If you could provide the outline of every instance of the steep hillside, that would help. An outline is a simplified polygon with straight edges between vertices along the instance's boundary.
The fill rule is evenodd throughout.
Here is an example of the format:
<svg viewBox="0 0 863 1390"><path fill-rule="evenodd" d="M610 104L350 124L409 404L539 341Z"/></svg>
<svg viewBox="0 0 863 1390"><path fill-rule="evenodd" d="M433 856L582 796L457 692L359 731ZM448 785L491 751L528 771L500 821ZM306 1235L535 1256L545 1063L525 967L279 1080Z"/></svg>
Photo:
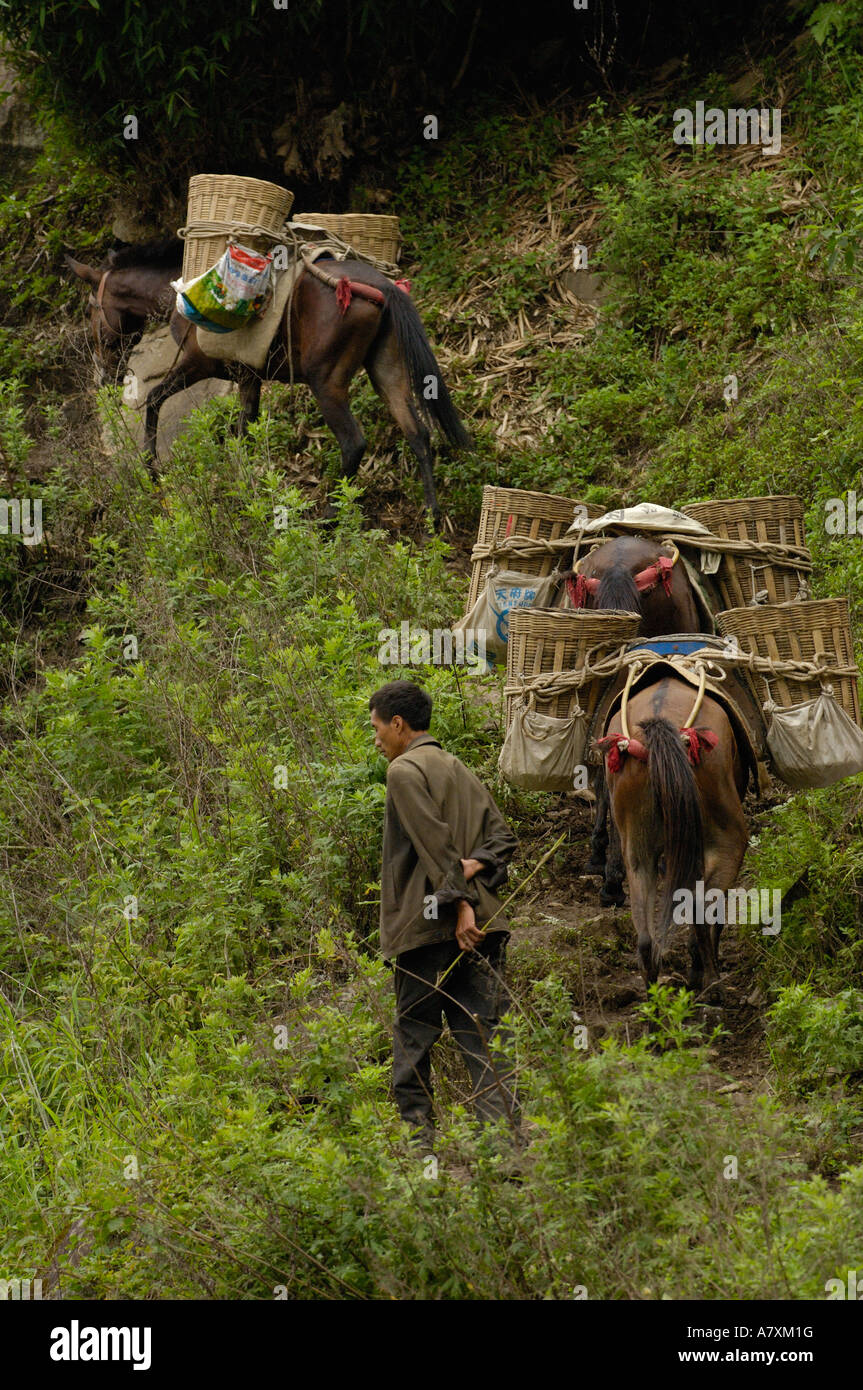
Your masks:
<svg viewBox="0 0 863 1390"><path fill-rule="evenodd" d="M56 133L19 187L3 189L0 229L14 250L0 272L5 324L0 331L0 453L7 495L43 499L45 546L0 549L2 709L0 713L0 1073L5 1270L43 1275L54 1292L93 1298L301 1297L570 1298L817 1298L863 1244L863 977L860 779L755 806L746 881L786 892L781 935L743 926L726 934L727 1004L709 1009L667 981L644 1004L628 912L599 909L595 880L583 877L589 809L575 797L516 792L497 778L502 677L474 678L450 667L419 670L435 700L435 733L488 783L520 837L513 887L564 830L568 838L513 907L514 1050L532 1137L519 1182L504 1182L494 1134L475 1135L464 1106L467 1081L450 1040L437 1063L444 1132L434 1181L407 1147L388 1095L391 978L375 949L384 770L367 729L367 697L385 678L417 671L380 665L381 628L445 626L462 611L482 483L523 486L610 504L793 492L804 498L817 595L848 593L861 632L863 537L826 533L825 502L855 488L863 435L859 398L863 325L859 255L863 57L851 46L822 52L808 40L764 64L698 78L676 67L630 100L527 102L519 112L479 100L437 149L405 158L391 201L403 220L412 290L477 447L438 461L446 539L423 532L420 485L368 383L353 394L371 446L356 486L332 485L338 453L304 389L267 388L263 416L243 442L230 435L237 402L224 397L196 414L155 489L118 425L119 389L93 390L79 292L59 276L63 245L94 258L108 246L112 187ZM782 151L675 145L673 111L699 102L783 109ZM340 517L333 529L318 524L319 477L330 478ZM118 436L106 452L99 422Z"/></svg>

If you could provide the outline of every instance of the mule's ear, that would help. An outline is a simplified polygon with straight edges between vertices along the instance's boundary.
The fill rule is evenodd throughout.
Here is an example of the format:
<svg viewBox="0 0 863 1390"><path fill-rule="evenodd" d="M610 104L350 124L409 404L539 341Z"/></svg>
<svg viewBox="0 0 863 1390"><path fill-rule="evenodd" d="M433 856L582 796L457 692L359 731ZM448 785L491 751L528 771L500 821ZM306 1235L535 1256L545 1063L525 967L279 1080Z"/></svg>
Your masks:
<svg viewBox="0 0 863 1390"><path fill-rule="evenodd" d="M96 269L76 260L67 254L64 258L64 262L67 267L74 275L95 287L98 286L101 276L100 272Z"/></svg>

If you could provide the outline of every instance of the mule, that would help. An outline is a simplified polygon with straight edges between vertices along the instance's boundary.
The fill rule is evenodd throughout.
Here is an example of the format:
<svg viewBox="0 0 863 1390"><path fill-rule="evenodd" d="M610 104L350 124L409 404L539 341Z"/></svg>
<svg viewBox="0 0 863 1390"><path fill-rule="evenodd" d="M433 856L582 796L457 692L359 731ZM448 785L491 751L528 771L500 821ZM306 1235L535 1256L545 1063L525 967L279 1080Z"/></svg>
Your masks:
<svg viewBox="0 0 863 1390"><path fill-rule="evenodd" d="M701 618L694 592L683 562L655 539L635 534L609 539L584 557L576 569L565 573L564 578L575 606L590 609L616 609L638 613L640 617L639 635L649 637L678 632L697 632L701 630Z"/></svg>
<svg viewBox="0 0 863 1390"><path fill-rule="evenodd" d="M692 585L682 560L654 538L637 535L628 535L609 539L585 556L576 568L563 575L574 606L590 609L616 609L640 614L639 634L647 638L666 634L702 631L702 619ZM622 891L609 877L607 871L608 824L608 791L604 770L600 768L595 779L596 805L587 872L604 877L599 899L604 906L622 905Z"/></svg>
<svg viewBox="0 0 863 1390"><path fill-rule="evenodd" d="M373 267L356 260L318 262L329 272L380 291L382 305L355 295L344 313L333 289L305 269L299 274L262 371L209 357L199 348L195 326L177 312L170 282L182 274L182 244L176 237L111 252L98 269L67 256L66 263L75 275L90 286L90 323L97 359L105 379L110 369L118 372L149 321L170 321L171 334L178 346L176 362L146 398L145 446L150 474L157 479L156 434L160 407L174 394L206 378L237 381L240 399L239 433L243 434L259 414L261 385L265 379L308 384L327 423L340 445L343 478L355 477L367 443L349 404L349 385L362 366L417 459L423 486L425 507L439 525L440 513L434 482L430 426L435 426L454 447L468 448L472 441L457 413L417 311L409 295Z"/></svg>
<svg viewBox="0 0 863 1390"><path fill-rule="evenodd" d="M725 709L717 700L704 695L696 728L682 733L693 713L694 688L678 678L664 676L629 698L627 714L630 743L623 748L621 712L611 713L598 746L604 749L612 822L609 855L609 873L621 881L626 875L641 972L647 987L658 979L673 917L676 891L686 888L694 895L700 879L705 893L714 888L724 892L736 882L750 835L742 807L750 769ZM717 985L720 976L719 943L722 925L691 922L689 987L700 993ZM660 874L665 878L656 920Z"/></svg>

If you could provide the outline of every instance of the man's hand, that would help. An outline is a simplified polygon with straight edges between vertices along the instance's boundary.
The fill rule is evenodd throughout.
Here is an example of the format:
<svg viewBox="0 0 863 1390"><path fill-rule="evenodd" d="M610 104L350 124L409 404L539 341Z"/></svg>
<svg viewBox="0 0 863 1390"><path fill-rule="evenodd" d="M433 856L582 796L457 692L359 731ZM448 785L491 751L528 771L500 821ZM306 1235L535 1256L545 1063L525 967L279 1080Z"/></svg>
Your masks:
<svg viewBox="0 0 863 1390"><path fill-rule="evenodd" d="M479 872L485 867L483 862L473 858L461 859L465 881L469 881Z"/></svg>
<svg viewBox="0 0 863 1390"><path fill-rule="evenodd" d="M465 899L459 899L457 911L456 940L461 950L468 951L474 950L483 939L483 934L477 926L473 906Z"/></svg>

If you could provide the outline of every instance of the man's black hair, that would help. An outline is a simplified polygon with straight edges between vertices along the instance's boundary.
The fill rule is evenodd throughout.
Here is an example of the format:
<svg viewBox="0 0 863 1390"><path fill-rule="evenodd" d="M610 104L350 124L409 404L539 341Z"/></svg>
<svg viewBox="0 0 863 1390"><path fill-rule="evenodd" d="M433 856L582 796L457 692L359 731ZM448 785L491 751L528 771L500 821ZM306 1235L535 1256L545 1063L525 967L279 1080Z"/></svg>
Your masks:
<svg viewBox="0 0 863 1390"><path fill-rule="evenodd" d="M388 682L371 696L369 702L369 710L377 713L384 722L390 723L395 715L400 715L410 727L418 732L426 732L429 728L432 710L432 701L428 693L414 682L404 679Z"/></svg>

